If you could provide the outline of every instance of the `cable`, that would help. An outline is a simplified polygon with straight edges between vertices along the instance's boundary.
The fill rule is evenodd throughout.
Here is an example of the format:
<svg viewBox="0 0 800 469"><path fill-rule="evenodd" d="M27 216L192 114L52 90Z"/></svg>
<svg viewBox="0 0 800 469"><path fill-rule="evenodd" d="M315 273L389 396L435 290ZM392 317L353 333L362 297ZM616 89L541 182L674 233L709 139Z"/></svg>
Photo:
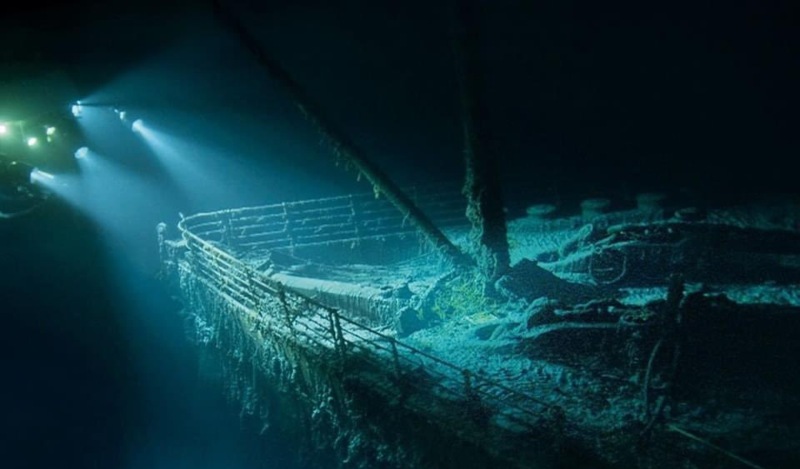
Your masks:
<svg viewBox="0 0 800 469"><path fill-rule="evenodd" d="M753 469L765 469L765 468L739 456L706 440L683 429L673 424L667 424L668 429L709 447Z"/></svg>

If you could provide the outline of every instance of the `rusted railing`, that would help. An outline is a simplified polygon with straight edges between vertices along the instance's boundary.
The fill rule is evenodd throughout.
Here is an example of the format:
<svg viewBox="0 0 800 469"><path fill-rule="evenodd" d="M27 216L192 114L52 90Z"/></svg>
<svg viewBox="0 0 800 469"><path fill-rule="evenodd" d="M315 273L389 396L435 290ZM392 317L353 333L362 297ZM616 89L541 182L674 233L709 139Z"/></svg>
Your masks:
<svg viewBox="0 0 800 469"><path fill-rule="evenodd" d="M410 235L414 231L380 202L368 196L341 197L198 214L183 219L179 224L187 262L177 263L179 268L238 310L252 329L258 328L303 346L335 363L362 364L379 373L361 375L369 386L389 397L399 395L404 406L451 425L469 439L472 425L472 437L485 443L487 428L497 429L499 441L491 450L502 453L506 435L542 434L543 427L555 438L577 436L581 430L578 422L567 422L564 413L558 406L397 340L392 333L364 324L346 311L292 289L238 256L240 249L264 251ZM422 196L434 203L439 219L454 226L463 226L463 221L454 202L458 195L433 193ZM573 219L541 224L534 229L540 232L567 230L579 227L585 220ZM640 214L626 212L594 220L599 225L636 222ZM671 429L685 437L705 441L672 424ZM163 244L163 226L159 235Z"/></svg>
<svg viewBox="0 0 800 469"><path fill-rule="evenodd" d="M498 399L491 395L512 395L534 406L511 405L523 414L537 415L530 408L550 407L547 403L496 382L396 340L393 336L379 331L350 318L335 308L321 303L311 297L295 292L227 252L223 248L203 239L187 227L188 218L178 224L187 248L187 257L193 270L204 282L252 317L256 317L261 321L286 321L287 316L293 319L285 325L292 327L302 324L306 330L302 332L310 341L336 351L361 350L369 352L394 367L392 373L401 374L405 368L425 365L432 375L442 379L440 384L451 383L446 388L461 388L462 397L466 397L465 376L469 376L470 391L485 395L490 402ZM266 315L265 305L271 302L281 304L281 308L291 308L291 314L270 316ZM192 226L209 227L207 223ZM293 307L287 307L290 301Z"/></svg>
<svg viewBox="0 0 800 469"><path fill-rule="evenodd" d="M406 400L405 407L424 407L432 405L431 396L436 396L440 404L466 412L461 418L450 411L443 419L465 418L476 423L477 416L504 432L525 433L540 431L544 420L551 423L564 417L559 408L542 400L397 340L391 332L382 331L354 319L353 315L289 288L245 261L238 259L229 247L252 237L253 233L266 233L270 230L256 231L255 226L259 223L287 228L291 215L314 212L315 222L344 206L358 213L379 214L379 206L368 211L363 207L373 207L371 202L348 196L334 199L325 204L302 203L242 209L195 215L182 220L179 225L186 250L184 268L208 288L239 310L248 322L314 349L316 353L330 354L330 360L346 360L350 363L361 363L385 375L378 378L373 376L369 385L390 396L417 394L421 398ZM380 236L395 236L403 233L402 225L393 220L396 230ZM313 237L297 238L294 246L315 241ZM283 244L262 240L260 247ZM345 230L336 232L346 237L352 234ZM431 409L416 408L421 412L431 413ZM459 422L451 422L459 428L465 427Z"/></svg>
<svg viewBox="0 0 800 469"><path fill-rule="evenodd" d="M226 210L189 216L181 222L184 230L189 230L201 236L204 240L224 244L230 249L241 250L267 250L314 246L333 242L340 243L357 242L377 238L416 235L416 228L405 219L384 198L376 198L370 193ZM410 189L411 198L443 229L466 225L464 202L459 193L454 191L429 189Z"/></svg>

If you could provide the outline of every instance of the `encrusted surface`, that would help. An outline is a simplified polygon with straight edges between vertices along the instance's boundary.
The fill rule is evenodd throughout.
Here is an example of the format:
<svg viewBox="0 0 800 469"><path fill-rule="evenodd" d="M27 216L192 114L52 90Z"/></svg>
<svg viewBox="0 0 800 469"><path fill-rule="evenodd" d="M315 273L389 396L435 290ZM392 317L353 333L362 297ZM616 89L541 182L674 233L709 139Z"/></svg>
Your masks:
<svg viewBox="0 0 800 469"><path fill-rule="evenodd" d="M185 275L199 275L215 295L236 306L251 330L263 329L318 356L304 371L312 375L335 363L346 373L345 400L382 401L403 409L410 419L427 418L456 438L495 457L517 450L520 459L506 461L524 466L534 460L545 468L571 453L584 464L610 464L622 467L729 467L733 456L760 459L769 468L800 459L800 428L789 416L800 412L797 377L787 374L799 347L790 332L800 326L800 292L796 213L791 207L742 207L708 212L703 220L686 220L660 212L622 212L595 219L521 220L509 224L514 268L493 287L499 295L487 297L476 272L453 269L404 234L387 234L376 243L329 240L323 245L262 249L208 241L186 230ZM395 240L407 253L386 251ZM376 447L389 447L375 433ZM345 379L340 375L330 375L331 384ZM452 413L461 401L466 413ZM276 340L262 335L256 342ZM336 419L353 418L347 411Z"/></svg>

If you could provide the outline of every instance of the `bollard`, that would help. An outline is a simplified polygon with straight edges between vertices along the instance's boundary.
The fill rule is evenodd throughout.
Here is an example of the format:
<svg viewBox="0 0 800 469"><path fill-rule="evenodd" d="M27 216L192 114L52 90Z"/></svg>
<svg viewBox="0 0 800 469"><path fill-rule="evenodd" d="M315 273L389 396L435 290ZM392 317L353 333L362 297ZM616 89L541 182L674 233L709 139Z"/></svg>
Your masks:
<svg viewBox="0 0 800 469"><path fill-rule="evenodd" d="M655 192L639 193L635 197L637 209L644 212L654 212L660 210L662 210L667 197L664 193Z"/></svg>
<svg viewBox="0 0 800 469"><path fill-rule="evenodd" d="M587 221L602 215L607 212L611 204L610 199L600 198L592 198L582 201L580 205L582 217Z"/></svg>
<svg viewBox="0 0 800 469"><path fill-rule="evenodd" d="M532 219L539 221L545 221L552 218L552 216L556 211L556 206L552 204L542 203L540 204L536 204L529 206L526 210L527 215Z"/></svg>

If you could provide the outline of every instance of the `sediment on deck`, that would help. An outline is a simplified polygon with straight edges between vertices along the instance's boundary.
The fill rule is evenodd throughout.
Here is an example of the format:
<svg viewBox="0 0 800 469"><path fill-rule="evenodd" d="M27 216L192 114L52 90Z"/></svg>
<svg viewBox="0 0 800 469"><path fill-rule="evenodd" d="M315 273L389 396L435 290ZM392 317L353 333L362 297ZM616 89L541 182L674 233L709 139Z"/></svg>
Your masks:
<svg viewBox="0 0 800 469"><path fill-rule="evenodd" d="M366 467L378 461L390 467L487 467L501 463L506 467L553 467L556 456L567 448L576 455L561 410L469 370L397 341L389 315L380 312L402 307L402 299L376 295L361 288L320 290L316 284L303 291L301 281L275 274L282 261L312 257L316 249L365 243L391 243L392 250L369 247L359 251L364 267L407 255L424 255L424 246L404 226L402 220L383 221L395 230L357 240L347 237L356 232L364 234L376 219L371 217L356 221L353 196L316 203L314 222L291 222L288 214L306 211L311 204L281 205L282 232L287 236L289 223L318 224L309 243L264 241L277 256L255 257L246 232L263 238L265 232L243 224L241 218L263 224L277 207L221 212L190 217L181 222L182 239L177 242L162 241L164 264L184 301L195 340L231 357L238 366L228 367L229 381L236 383L249 376L233 393L254 416L264 416L262 396L275 396L305 429L303 433L318 453L333 452L342 467ZM351 209L346 221L355 226L326 238L327 229L342 230L342 226L330 227L330 202L336 206L343 201ZM456 457L450 451L444 460L440 450L443 441L459 450ZM256 390L255 383L265 381L272 391ZM267 258L268 266L253 261ZM249 371L240 373L245 360ZM375 253L379 259L370 259L368 253Z"/></svg>

